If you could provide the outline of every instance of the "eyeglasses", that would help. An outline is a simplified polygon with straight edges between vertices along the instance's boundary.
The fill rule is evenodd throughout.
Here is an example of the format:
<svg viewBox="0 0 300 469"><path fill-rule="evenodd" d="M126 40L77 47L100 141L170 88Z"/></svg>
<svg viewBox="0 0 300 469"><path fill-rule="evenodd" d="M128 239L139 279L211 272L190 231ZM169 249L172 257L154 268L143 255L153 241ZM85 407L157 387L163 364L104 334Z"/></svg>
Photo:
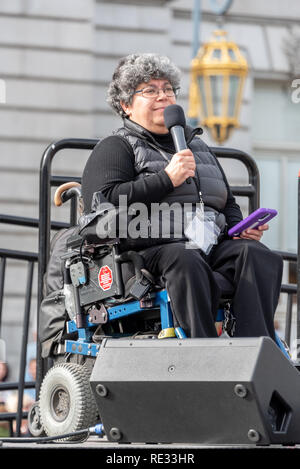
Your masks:
<svg viewBox="0 0 300 469"><path fill-rule="evenodd" d="M158 97L161 91L168 97L173 97L178 95L180 88L173 88L172 86L168 85L163 88L152 87L150 86L134 92L133 94L141 93L143 97L149 99Z"/></svg>

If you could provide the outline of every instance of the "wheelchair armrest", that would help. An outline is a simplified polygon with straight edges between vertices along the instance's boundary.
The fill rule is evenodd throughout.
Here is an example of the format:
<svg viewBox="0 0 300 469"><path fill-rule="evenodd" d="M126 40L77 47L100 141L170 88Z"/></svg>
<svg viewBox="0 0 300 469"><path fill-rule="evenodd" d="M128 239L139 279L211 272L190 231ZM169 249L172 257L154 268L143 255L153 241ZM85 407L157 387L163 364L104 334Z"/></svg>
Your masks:
<svg viewBox="0 0 300 469"><path fill-rule="evenodd" d="M138 300L142 298L147 294L154 282L152 275L145 269L143 257L139 253L135 251L128 251L116 256L115 260L121 263L128 262L132 262L134 268L135 274L135 278L130 287L129 294Z"/></svg>

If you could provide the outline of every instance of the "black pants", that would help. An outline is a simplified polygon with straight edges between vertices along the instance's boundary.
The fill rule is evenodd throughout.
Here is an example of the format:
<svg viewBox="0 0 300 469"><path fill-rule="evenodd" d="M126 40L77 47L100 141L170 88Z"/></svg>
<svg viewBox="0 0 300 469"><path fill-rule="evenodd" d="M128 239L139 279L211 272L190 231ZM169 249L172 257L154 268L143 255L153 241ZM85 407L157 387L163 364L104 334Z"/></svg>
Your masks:
<svg viewBox="0 0 300 469"><path fill-rule="evenodd" d="M274 315L279 299L282 276L283 262L281 257L270 250L259 241L242 240L224 240L214 247L209 256L203 256L200 250L194 249L187 249L184 243L178 242L151 247L142 252L148 270L163 280L169 295L175 325L183 328L188 337L217 337L216 329L214 322L222 292L220 290L213 275L213 271L219 272L234 285L233 310L236 320L235 337L250 337L269 336L274 339Z"/></svg>

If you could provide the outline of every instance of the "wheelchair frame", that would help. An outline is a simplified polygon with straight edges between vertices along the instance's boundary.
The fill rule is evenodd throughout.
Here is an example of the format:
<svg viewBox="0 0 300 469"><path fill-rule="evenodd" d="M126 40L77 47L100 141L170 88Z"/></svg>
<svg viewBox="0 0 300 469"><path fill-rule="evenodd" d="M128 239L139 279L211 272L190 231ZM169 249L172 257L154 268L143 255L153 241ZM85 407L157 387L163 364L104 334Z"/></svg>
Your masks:
<svg viewBox="0 0 300 469"><path fill-rule="evenodd" d="M95 139L64 139L49 145L42 157L40 168L39 241L38 276L38 301L37 330L39 330L40 312L40 305L42 301L43 281L49 257L51 221L51 204L50 195L52 186L58 186L66 182L72 181L81 182L80 178L55 176L51 172L53 159L62 149L79 149L92 150L99 141ZM107 308L108 321L119 319L143 311L156 308L160 310L161 328L161 337L176 337L182 339L187 337L181 328L173 328L173 319L167 292L165 289L158 292L149 293L148 297L151 302L151 307L143 305L140 301L135 300ZM246 196L249 200L249 211L251 212L259 207L259 171L254 159L246 153L235 149L228 148L210 147L218 158L236 159L243 163L248 172L249 182L248 186L231 186L233 194L237 196ZM86 316L83 327L77 328L75 321L67 321L67 332L78 332L78 340L65 340L65 353L96 357L100 346L99 344L91 342L91 328L95 326L95 322L91 322ZM41 345L39 337L37 337L37 368L36 389L38 394L44 376L50 367L49 359L41 359ZM62 224L62 228L75 225L77 220L77 202L74 196L71 200L70 219L70 224ZM219 310L216 322L223 321L223 310ZM278 344L285 354L287 353L279 339Z"/></svg>

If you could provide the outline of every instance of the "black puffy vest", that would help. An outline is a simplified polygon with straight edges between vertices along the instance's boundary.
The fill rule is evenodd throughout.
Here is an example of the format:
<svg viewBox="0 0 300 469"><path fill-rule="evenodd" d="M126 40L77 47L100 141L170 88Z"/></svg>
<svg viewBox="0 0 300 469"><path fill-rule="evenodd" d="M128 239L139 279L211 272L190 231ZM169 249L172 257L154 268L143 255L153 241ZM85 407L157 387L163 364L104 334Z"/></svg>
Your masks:
<svg viewBox="0 0 300 469"><path fill-rule="evenodd" d="M188 146L194 154L196 162L196 175L191 184L184 183L176 188L161 201L170 204L175 202L196 204L200 202L199 191L200 191L207 211L212 210L217 213L219 226L222 231L226 223L225 218L222 212L226 204L228 193L225 181L215 156L210 151L208 146L199 138L197 134L202 133L202 129L197 129L193 130L188 125L185 130L186 138ZM168 153L165 149L162 149L149 132L137 124L125 118L123 127L114 132L115 135L119 135L126 138L132 147L135 158L135 164L136 178L146 177L151 174L156 173L165 168L172 157L172 153Z"/></svg>

